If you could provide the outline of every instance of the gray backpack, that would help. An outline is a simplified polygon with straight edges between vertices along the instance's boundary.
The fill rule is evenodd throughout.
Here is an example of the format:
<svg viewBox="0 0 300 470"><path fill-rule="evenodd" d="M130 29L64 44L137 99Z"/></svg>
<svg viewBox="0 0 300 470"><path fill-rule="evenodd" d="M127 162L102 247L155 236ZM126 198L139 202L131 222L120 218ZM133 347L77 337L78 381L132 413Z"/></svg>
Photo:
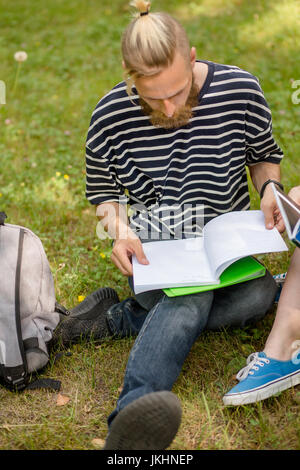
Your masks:
<svg viewBox="0 0 300 470"><path fill-rule="evenodd" d="M21 390L27 388L39 388L43 387L59 389L61 382L50 379L42 379L30 385L31 375L44 367L49 362L49 354L48 347L51 341L53 331L60 321L60 313L69 313L56 303L53 278L41 240L28 228L3 223L7 215L0 213L0 383L13 390Z"/></svg>

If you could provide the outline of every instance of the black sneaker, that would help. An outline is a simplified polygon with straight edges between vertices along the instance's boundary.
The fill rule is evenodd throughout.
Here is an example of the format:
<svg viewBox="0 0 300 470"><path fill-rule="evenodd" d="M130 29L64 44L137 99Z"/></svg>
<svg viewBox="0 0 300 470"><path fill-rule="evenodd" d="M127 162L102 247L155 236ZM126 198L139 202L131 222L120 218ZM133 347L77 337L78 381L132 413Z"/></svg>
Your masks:
<svg viewBox="0 0 300 470"><path fill-rule="evenodd" d="M54 331L53 338L53 343L68 346L78 342L83 339L93 340L98 341L112 335L109 329L106 318L106 313L111 306L120 302L117 294L115 290L108 287L99 289L88 296L79 304L70 311L70 315L66 317L61 316L62 320Z"/></svg>
<svg viewBox="0 0 300 470"><path fill-rule="evenodd" d="M181 420L181 406L179 400L172 392L166 391L160 391L147 394L134 401L120 411L111 424L104 448L103 450L162 450L167 448L173 440L178 430Z"/></svg>

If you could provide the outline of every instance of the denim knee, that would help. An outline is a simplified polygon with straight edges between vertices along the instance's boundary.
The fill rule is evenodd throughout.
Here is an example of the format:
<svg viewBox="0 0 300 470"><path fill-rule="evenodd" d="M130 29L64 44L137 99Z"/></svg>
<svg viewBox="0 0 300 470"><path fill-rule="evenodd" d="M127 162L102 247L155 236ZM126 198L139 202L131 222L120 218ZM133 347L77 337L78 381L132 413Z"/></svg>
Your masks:
<svg viewBox="0 0 300 470"><path fill-rule="evenodd" d="M114 305L107 311L106 316L108 326L112 335L120 337L125 337L136 336L139 332L148 313L148 311L139 305L139 303L133 298L131 297L126 299L118 304Z"/></svg>
<svg viewBox="0 0 300 470"><path fill-rule="evenodd" d="M137 302L138 302L140 306L149 311L162 299L165 294L164 294L163 290L159 289L160 290L153 290L141 293L136 295L135 298ZM131 289L134 293L134 289L133 278L132 276L128 278L128 282Z"/></svg>
<svg viewBox="0 0 300 470"><path fill-rule="evenodd" d="M216 330L226 326L243 327L250 323L254 323L263 318L273 305L277 290L276 284L271 274L267 271L265 276L259 278L222 289L216 290L211 311L207 324L207 329Z"/></svg>
<svg viewBox="0 0 300 470"><path fill-rule="evenodd" d="M168 312L168 327L170 332L170 336L176 332L179 338L182 337L191 335L194 339L202 332L206 325L213 300L213 291L196 294L174 297L170 297L165 296L162 302L164 312Z"/></svg>

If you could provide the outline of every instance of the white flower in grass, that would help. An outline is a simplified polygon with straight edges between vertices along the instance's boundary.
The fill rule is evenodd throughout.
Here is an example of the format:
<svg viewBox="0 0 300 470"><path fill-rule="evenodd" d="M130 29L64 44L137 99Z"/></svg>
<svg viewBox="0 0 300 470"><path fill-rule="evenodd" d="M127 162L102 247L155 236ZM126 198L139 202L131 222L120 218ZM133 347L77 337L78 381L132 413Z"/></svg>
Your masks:
<svg viewBox="0 0 300 470"><path fill-rule="evenodd" d="M23 62L27 60L28 56L26 52L24 51L19 51L14 54L14 59L18 62Z"/></svg>
<svg viewBox="0 0 300 470"><path fill-rule="evenodd" d="M17 87L17 84L21 66L22 62L26 61L28 56L26 52L24 51L19 51L14 54L14 57L17 62L18 62L15 80L12 92L12 95L14 95Z"/></svg>

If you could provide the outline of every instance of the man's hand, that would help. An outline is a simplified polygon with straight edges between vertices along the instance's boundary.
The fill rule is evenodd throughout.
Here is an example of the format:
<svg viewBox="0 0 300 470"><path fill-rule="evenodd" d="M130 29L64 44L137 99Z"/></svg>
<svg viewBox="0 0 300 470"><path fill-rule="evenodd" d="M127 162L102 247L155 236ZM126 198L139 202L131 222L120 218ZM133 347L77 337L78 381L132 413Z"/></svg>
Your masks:
<svg viewBox="0 0 300 470"><path fill-rule="evenodd" d="M281 234L285 230L285 226L276 202L276 200L271 187L268 183L265 188L260 207L265 217L265 225L267 229L271 229L276 227ZM250 175L253 183L259 194L263 184L270 179L280 182L280 169L279 165L272 163L265 162L261 162L256 164L249 167Z"/></svg>
<svg viewBox="0 0 300 470"><path fill-rule="evenodd" d="M149 264L149 261L147 259L143 250L142 244L139 238L134 236L129 237L131 238L123 239L119 239L115 241L114 246L112 251L111 260L115 265L124 275L128 276L132 276L133 272L131 258L133 254L135 254L139 263L144 264Z"/></svg>
<svg viewBox="0 0 300 470"><path fill-rule="evenodd" d="M115 240L112 252L111 259L114 264L124 275L129 276L133 274L131 259L133 254L135 254L139 263L144 264L149 264L143 250L142 244L140 240L131 229L128 223L126 208L124 205L116 202L101 203L97 208L97 215L100 219L105 231Z"/></svg>
<svg viewBox="0 0 300 470"><path fill-rule="evenodd" d="M284 222L281 215L277 205L276 200L270 185L267 185L260 205L261 209L264 214L265 218L265 225L267 229L271 229L276 227L280 233L284 232L285 228Z"/></svg>

